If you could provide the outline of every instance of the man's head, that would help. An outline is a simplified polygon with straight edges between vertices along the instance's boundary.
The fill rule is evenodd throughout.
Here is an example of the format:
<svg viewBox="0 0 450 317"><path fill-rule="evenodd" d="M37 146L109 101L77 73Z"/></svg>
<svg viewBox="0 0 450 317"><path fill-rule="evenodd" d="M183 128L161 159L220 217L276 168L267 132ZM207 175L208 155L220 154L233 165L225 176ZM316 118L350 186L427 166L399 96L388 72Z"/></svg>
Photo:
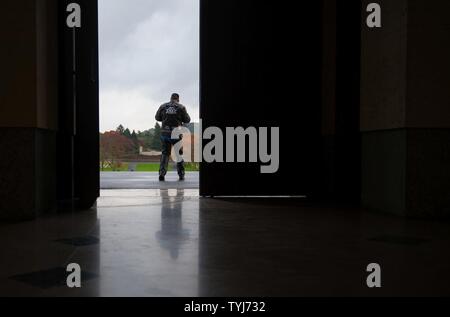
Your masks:
<svg viewBox="0 0 450 317"><path fill-rule="evenodd" d="M175 93L173 93L171 97L171 101L173 102L177 102L177 104L180 100L180 98L179 94Z"/></svg>

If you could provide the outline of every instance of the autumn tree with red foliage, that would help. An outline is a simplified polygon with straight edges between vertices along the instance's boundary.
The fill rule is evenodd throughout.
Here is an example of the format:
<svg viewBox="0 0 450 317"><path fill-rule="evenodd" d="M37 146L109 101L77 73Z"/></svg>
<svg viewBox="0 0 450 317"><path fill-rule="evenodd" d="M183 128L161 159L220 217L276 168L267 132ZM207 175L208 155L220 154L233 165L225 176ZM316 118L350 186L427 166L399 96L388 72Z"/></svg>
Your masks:
<svg viewBox="0 0 450 317"><path fill-rule="evenodd" d="M135 145L131 140L123 135L116 131L109 131L111 132L100 133L100 159L101 169L103 170L108 167L113 168L111 169L116 170L120 168L122 164L121 159L122 158L129 153L134 151Z"/></svg>

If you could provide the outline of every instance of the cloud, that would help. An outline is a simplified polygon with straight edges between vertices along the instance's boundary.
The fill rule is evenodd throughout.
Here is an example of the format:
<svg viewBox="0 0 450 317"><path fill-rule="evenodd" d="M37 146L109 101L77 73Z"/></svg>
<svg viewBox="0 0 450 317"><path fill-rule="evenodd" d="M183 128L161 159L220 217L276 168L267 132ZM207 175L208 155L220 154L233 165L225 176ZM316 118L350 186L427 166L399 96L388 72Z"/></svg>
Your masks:
<svg viewBox="0 0 450 317"><path fill-rule="evenodd" d="M199 0L99 0L100 47L100 83L101 131L112 130L119 124L138 130L145 130L155 125L154 115L160 105L167 100L172 92L181 93L183 105L187 106L193 118L198 118L199 92Z"/></svg>

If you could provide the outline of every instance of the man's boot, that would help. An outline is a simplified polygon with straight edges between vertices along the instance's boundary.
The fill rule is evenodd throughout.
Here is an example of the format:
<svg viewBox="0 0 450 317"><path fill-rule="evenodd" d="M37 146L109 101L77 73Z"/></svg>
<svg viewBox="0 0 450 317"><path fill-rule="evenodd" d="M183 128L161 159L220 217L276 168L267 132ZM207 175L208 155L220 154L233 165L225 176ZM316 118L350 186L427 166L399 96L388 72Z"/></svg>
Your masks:
<svg viewBox="0 0 450 317"><path fill-rule="evenodd" d="M185 179L185 174L184 161L183 161L179 163L178 162L177 167L179 178L180 181L184 181Z"/></svg>

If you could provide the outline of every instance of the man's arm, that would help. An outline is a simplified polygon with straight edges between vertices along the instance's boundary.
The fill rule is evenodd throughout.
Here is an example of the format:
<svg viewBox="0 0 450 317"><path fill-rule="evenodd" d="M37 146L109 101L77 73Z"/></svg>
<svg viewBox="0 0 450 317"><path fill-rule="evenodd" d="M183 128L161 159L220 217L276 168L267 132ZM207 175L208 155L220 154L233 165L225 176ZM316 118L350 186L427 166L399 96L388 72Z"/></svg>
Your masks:
<svg viewBox="0 0 450 317"><path fill-rule="evenodd" d="M156 121L161 122L163 121L163 106L160 106L159 110L158 110L156 115L155 117Z"/></svg>
<svg viewBox="0 0 450 317"><path fill-rule="evenodd" d="M187 111L186 107L182 106L182 112L181 110L183 124L189 124L191 121L191 119Z"/></svg>

